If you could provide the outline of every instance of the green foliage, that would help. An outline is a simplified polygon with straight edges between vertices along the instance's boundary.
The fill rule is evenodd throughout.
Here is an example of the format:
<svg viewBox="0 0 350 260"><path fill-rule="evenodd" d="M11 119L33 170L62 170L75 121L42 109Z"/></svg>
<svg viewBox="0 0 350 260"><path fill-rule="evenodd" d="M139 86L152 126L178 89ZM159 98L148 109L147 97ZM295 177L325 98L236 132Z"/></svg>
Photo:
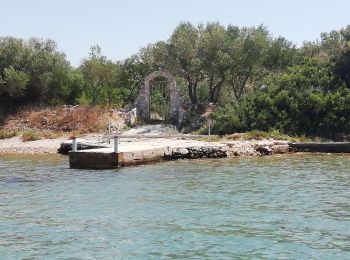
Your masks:
<svg viewBox="0 0 350 260"><path fill-rule="evenodd" d="M133 103L137 95L139 87L145 76L148 71L146 66L133 57L122 62L112 62L102 55L101 49L97 46L92 47L89 57L83 60L81 66L77 69L71 67L65 56L62 52L57 51L57 47L55 42L51 40L44 40L32 38L27 41L20 39L9 37L0 37L0 103L5 107L16 107L26 105L94 104L103 104L121 106L125 106Z"/></svg>
<svg viewBox="0 0 350 260"><path fill-rule="evenodd" d="M250 140L248 139L252 139L261 140L266 139L271 137L269 133L269 132L262 131L260 130L254 130L247 132L244 134L244 138Z"/></svg>
<svg viewBox="0 0 350 260"><path fill-rule="evenodd" d="M170 62L168 63L166 67L170 68L170 72L171 71L187 80L188 93L192 104L198 104L197 87L198 83L204 79L203 64L202 58L200 60L199 54L201 39L202 26L196 27L189 22L181 23L174 31L169 40L168 52L166 55L170 58Z"/></svg>
<svg viewBox="0 0 350 260"><path fill-rule="evenodd" d="M13 131L10 131L0 130L0 139L6 139L11 138L17 135L17 132Z"/></svg>
<svg viewBox="0 0 350 260"><path fill-rule="evenodd" d="M201 34L199 56L202 61L203 67L203 71L206 76L206 80L209 90L209 102L217 103L219 101L220 93L222 87L225 81L226 77L226 73L229 67L230 56L228 51L230 42L225 27L217 23L208 23Z"/></svg>
<svg viewBox="0 0 350 260"><path fill-rule="evenodd" d="M213 132L220 134L227 134L246 131L259 130L268 132L276 130L284 134L302 136L300 135L327 137L325 138L338 139L345 138L350 134L349 130L350 120L350 90L340 85L337 90L332 92L309 89L299 89L299 92L295 91L294 87L288 88L284 87L282 91L278 86L265 91L258 90L243 98L241 102L219 109L214 116L214 120Z"/></svg>
<svg viewBox="0 0 350 260"><path fill-rule="evenodd" d="M101 50L98 45L92 47L88 58L84 59L80 67L85 83L84 90L85 101L91 100L91 104L98 104L115 105L120 107L131 104L135 101L138 89L146 75L146 66L138 61L137 57L133 57L121 62L114 63L103 56ZM82 94L80 97L80 102L82 102L81 98L84 97Z"/></svg>
<svg viewBox="0 0 350 260"><path fill-rule="evenodd" d="M88 58L84 60L80 68L83 74L85 80L87 84L87 93L91 99L93 104L95 105L99 103L106 103L110 104L111 96L111 92L114 78L116 73L114 65L111 61L107 60L105 56L102 55L101 48L97 45L92 47Z"/></svg>
<svg viewBox="0 0 350 260"><path fill-rule="evenodd" d="M298 65L293 66L287 68L285 72L278 78L279 82L278 84L283 88L294 88L295 91L299 91L302 89L312 89L322 91L332 90L333 86L337 86L336 78L333 72L333 64L329 61L316 58L306 58Z"/></svg>
<svg viewBox="0 0 350 260"><path fill-rule="evenodd" d="M232 105L226 105L225 107L219 108L219 109L214 115L214 123L212 126L212 132L221 135L234 133L239 132L241 132L245 130L245 125L242 120L243 119L241 115L239 110L240 108L238 104L234 104Z"/></svg>
<svg viewBox="0 0 350 260"><path fill-rule="evenodd" d="M154 80L154 82L151 91L151 108L150 106L151 114L151 119L155 119L157 120L162 119L169 120L171 119L170 110L170 95L168 87L164 83L161 78Z"/></svg>
<svg viewBox="0 0 350 260"><path fill-rule="evenodd" d="M265 26L248 27L226 26L213 22L196 26L188 22L182 22L174 30L168 40L155 42L140 50L138 54L121 61L113 62L102 54L101 48L97 45L92 47L88 56L83 60L78 68L72 68L63 53L57 50L55 41L33 38L26 40L10 37L0 37L0 104L2 109L30 105L57 105L61 104L102 105L132 108L145 77L151 72L158 69L165 69L174 75L181 91L188 117L185 121L188 128L205 129L205 122L197 116L201 113L195 108L204 107L206 103L216 103L218 108L214 115L213 133L224 134L254 130L292 135L318 136L336 139L350 135L350 25L338 31L322 33L319 40L312 42L306 42L299 48L283 37L273 37ZM168 110L169 97L160 92L154 91L151 106L159 115Z"/></svg>
<svg viewBox="0 0 350 260"><path fill-rule="evenodd" d="M71 69L63 53L57 51L55 42L51 40L44 40L33 38L27 41L20 39L9 37L0 37L0 100L5 103L10 104L15 103L19 105L30 103L40 104L41 103L50 103L51 100L63 100L59 102L64 102L70 87L67 81L67 76Z"/></svg>
<svg viewBox="0 0 350 260"><path fill-rule="evenodd" d="M178 25L167 42L158 42L141 50L141 54L142 60L153 68L161 67L186 80L189 98L192 104L196 104L200 101L218 103L220 98L221 92L226 86L230 86L236 100L240 99L243 95L261 84L263 79L267 78L271 72L279 72L283 70L289 65L293 64L296 51L292 43L281 37L273 39L266 28L262 26L246 28L240 28L230 25L226 27L217 23L208 23L204 25L195 26L189 22L185 22ZM199 100L198 92L202 93L201 87L208 91L208 95L201 95L204 99Z"/></svg>
<svg viewBox="0 0 350 260"><path fill-rule="evenodd" d="M276 140L295 141L301 141L301 140L305 141L308 140L303 137L295 137L284 134L277 130L271 130L267 132L259 130L253 130L251 131L245 132L242 137L243 139L248 140L254 139L257 140L269 139L271 138Z"/></svg>
<svg viewBox="0 0 350 260"><path fill-rule="evenodd" d="M117 84L118 88L118 95L116 96L121 107L129 106L134 103L139 93L139 88L150 71L150 65L145 63L140 60L140 57L136 56L133 56L119 63L120 69L118 75Z"/></svg>
<svg viewBox="0 0 350 260"><path fill-rule="evenodd" d="M75 99L75 103L79 104L80 105L88 105L92 103L92 100L88 98L84 92L83 92L81 96L80 96Z"/></svg>
<svg viewBox="0 0 350 260"><path fill-rule="evenodd" d="M350 45L349 48L339 54L338 57L335 58L335 64L336 62L335 69L335 73L339 78L345 82L348 88L350 88Z"/></svg>
<svg viewBox="0 0 350 260"><path fill-rule="evenodd" d="M18 97L23 96L29 80L29 76L24 72L20 71L18 71L11 66L9 67L4 69L3 74L3 81L1 85L0 86L2 86L0 89L2 92L7 94L12 97Z"/></svg>

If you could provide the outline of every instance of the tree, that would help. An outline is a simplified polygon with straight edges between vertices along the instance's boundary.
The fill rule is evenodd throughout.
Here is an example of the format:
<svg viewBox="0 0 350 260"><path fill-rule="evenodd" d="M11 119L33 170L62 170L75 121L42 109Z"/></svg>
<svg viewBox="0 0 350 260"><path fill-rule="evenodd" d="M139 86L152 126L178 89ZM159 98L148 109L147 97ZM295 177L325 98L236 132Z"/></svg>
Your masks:
<svg viewBox="0 0 350 260"><path fill-rule="evenodd" d="M146 63L142 60L140 56L134 55L129 58L125 59L124 61L120 63L121 69L120 67L120 72L118 76L118 81L119 97L121 105L126 106L124 105L129 105L133 104L136 99L138 94L139 88L142 85L145 78L151 69L152 63Z"/></svg>
<svg viewBox="0 0 350 260"><path fill-rule="evenodd" d="M175 61L170 57L169 50L169 44L163 41L159 41L153 44L149 44L147 47L141 49L138 55L131 57L131 59L136 60L138 60L138 62L142 62L145 66L149 68L149 73L160 68L164 68L165 69L174 71L175 63L174 65Z"/></svg>
<svg viewBox="0 0 350 260"><path fill-rule="evenodd" d="M203 63L198 54L200 47L200 37L202 29L201 25L198 28L194 26L191 23L187 22L185 23L181 23L174 31L170 38L169 42L168 55L171 60L169 70L173 72L183 78L187 81L188 94L192 104L198 104L197 89L198 83L204 79Z"/></svg>
<svg viewBox="0 0 350 260"><path fill-rule="evenodd" d="M71 69L69 63L66 59L64 53L57 51L57 47L55 42L51 40L45 40L32 38L27 41L11 37L0 37L0 76L4 82L6 79L12 87L11 95L20 95L16 97L16 104L20 105L28 103L41 103L50 104L55 100L64 100L69 90L67 83L67 76ZM2 102L12 103L11 97L7 96L2 98Z"/></svg>
<svg viewBox="0 0 350 260"><path fill-rule="evenodd" d="M335 66L335 72L339 78L343 80L349 89L350 87L350 49L345 51L337 58Z"/></svg>
<svg viewBox="0 0 350 260"><path fill-rule="evenodd" d="M329 61L320 59L315 57L316 58L307 58L300 64L289 67L282 74L277 76L277 82L281 89L288 89L299 93L304 90L309 89L325 92L330 91L335 89L338 84L337 80L333 72L333 64Z"/></svg>
<svg viewBox="0 0 350 260"><path fill-rule="evenodd" d="M251 90L255 87L263 85L269 75L275 73L279 73L289 66L293 64L295 59L296 53L294 45L283 37L279 37L275 39L271 37L267 29L263 26L239 29L239 28L230 25L227 30L229 41L229 66L226 77L227 79L227 83L233 91L236 100L238 100L249 90Z"/></svg>
<svg viewBox="0 0 350 260"><path fill-rule="evenodd" d="M348 88L350 88L350 25L340 31L344 44L343 43L344 46L342 50L336 55L334 59L335 61L335 72L338 77L342 80L344 81Z"/></svg>
<svg viewBox="0 0 350 260"><path fill-rule="evenodd" d="M230 56L229 67L227 75L227 80L228 84L232 89L235 97L238 101L248 89L248 88L252 86L266 75L266 71L263 65L265 61L267 52L269 45L269 35L267 29L263 26L248 28L242 28L241 30L237 31L236 27L231 26L228 28L229 32L229 37L230 45L229 54Z"/></svg>
<svg viewBox="0 0 350 260"><path fill-rule="evenodd" d="M49 103L53 100L57 100L64 99L66 92L65 88L66 88L67 75L71 68L69 62L67 61L64 53L57 51L57 43L49 39L45 40L34 38L32 38L28 41L27 46L30 54L26 63L24 69L30 76L29 86L26 92L26 101L32 103Z"/></svg>
<svg viewBox="0 0 350 260"><path fill-rule="evenodd" d="M89 58L84 59L80 67L85 80L88 85L88 93L84 93L90 95L93 104L104 103L111 104L112 97L113 93L113 89L115 86L116 73L114 64L104 56L102 55L101 48L97 45L92 46L89 54Z"/></svg>
<svg viewBox="0 0 350 260"><path fill-rule="evenodd" d="M200 39L200 44L199 57L202 62L203 66L203 72L205 73L205 77L208 83L209 91L209 102L217 103L219 100L220 91L225 81L230 57L228 52L229 48L228 43L229 43L225 27L217 23L208 23L202 33Z"/></svg>
<svg viewBox="0 0 350 260"><path fill-rule="evenodd" d="M4 75L0 85L0 92L5 93L11 97L16 97L14 98L22 97L27 86L27 84L29 80L29 77L25 72L15 70L12 66L8 68L5 68L3 73Z"/></svg>
<svg viewBox="0 0 350 260"><path fill-rule="evenodd" d="M266 52L266 56L262 65L265 69L267 73L279 73L285 71L286 68L295 64L297 60L297 52L294 44L283 37L277 37L277 38L269 40L269 44Z"/></svg>

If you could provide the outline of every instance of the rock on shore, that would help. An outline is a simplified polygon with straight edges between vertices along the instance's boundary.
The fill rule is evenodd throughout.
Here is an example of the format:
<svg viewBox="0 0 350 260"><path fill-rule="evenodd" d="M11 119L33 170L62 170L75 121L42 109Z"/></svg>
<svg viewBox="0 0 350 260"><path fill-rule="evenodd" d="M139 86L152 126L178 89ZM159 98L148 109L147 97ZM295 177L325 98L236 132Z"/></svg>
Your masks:
<svg viewBox="0 0 350 260"><path fill-rule="evenodd" d="M289 146L287 141L265 140L250 140L246 141L238 141L222 142L229 147L230 157L239 156L245 156L264 155L281 154L289 152Z"/></svg>
<svg viewBox="0 0 350 260"><path fill-rule="evenodd" d="M187 159L210 158L219 158L241 156L257 156L288 153L290 152L288 142L284 141L274 141L266 140L260 141L252 140L250 141L242 141L224 142L219 146L213 146L211 142L211 146L176 147L169 150L166 154L166 159L174 160L181 159Z"/></svg>
<svg viewBox="0 0 350 260"><path fill-rule="evenodd" d="M205 147L201 146L199 147L195 147L177 148L173 148L166 156L167 159L175 160L180 159L190 159L209 158L221 158L228 157L229 153L229 150L227 146L211 146Z"/></svg>

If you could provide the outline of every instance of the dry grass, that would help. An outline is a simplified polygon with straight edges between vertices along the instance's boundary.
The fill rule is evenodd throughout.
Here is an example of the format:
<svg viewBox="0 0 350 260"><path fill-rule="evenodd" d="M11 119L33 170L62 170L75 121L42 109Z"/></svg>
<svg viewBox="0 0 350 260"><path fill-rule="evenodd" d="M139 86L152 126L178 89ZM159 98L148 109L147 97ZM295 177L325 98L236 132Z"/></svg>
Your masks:
<svg viewBox="0 0 350 260"><path fill-rule="evenodd" d="M41 139L41 135L37 132L33 131L26 131L28 132L23 132L22 135L22 140L23 142L32 141L40 140Z"/></svg>
<svg viewBox="0 0 350 260"><path fill-rule="evenodd" d="M78 106L80 107L66 107L62 106L60 107L41 109L26 109L17 113L17 114L8 119L5 123L4 130L7 131L30 132L40 132L40 135L45 138L56 138L59 133L63 133L65 132L79 134L102 131L107 129L108 121L113 121L122 120L120 116L116 115L112 110L104 108L96 107Z"/></svg>
<svg viewBox="0 0 350 260"><path fill-rule="evenodd" d="M40 134L43 138L48 139L54 139L64 136L64 133L62 132L57 132L49 131L43 130L45 131L41 131Z"/></svg>
<svg viewBox="0 0 350 260"><path fill-rule="evenodd" d="M205 136L198 138L195 139L199 141L210 142L218 142L222 140L223 139L219 136L215 135L209 135L211 136L207 135L209 136Z"/></svg>
<svg viewBox="0 0 350 260"><path fill-rule="evenodd" d="M61 108L54 110L48 109L35 112L30 112L28 119L29 119L29 124L31 128L37 128L41 130L48 130L69 132L78 130L81 132L92 132L100 130L104 127L102 126L103 120L103 110L99 108L77 107L79 108Z"/></svg>
<svg viewBox="0 0 350 260"><path fill-rule="evenodd" d="M282 140L294 142L301 142L310 141L310 139L303 136L300 137L296 136L289 136L278 131L274 130L268 132L257 130L247 132L243 133L237 133L225 136L224 135L224 139L229 140L260 140L269 139L271 138L275 140Z"/></svg>

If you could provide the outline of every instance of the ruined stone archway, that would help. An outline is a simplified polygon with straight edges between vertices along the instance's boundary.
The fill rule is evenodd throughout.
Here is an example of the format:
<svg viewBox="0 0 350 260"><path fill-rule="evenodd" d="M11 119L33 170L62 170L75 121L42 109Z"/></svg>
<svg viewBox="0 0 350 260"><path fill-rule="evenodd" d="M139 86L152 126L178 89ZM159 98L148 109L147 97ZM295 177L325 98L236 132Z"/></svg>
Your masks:
<svg viewBox="0 0 350 260"><path fill-rule="evenodd" d="M145 79L144 84L140 88L139 96L136 101L137 117L146 122L150 121L150 94L151 96L150 82L159 77L167 78L168 82L170 94L170 106L171 122L174 124L179 124L182 122L183 116L182 100L180 94L180 92L176 85L176 81L175 77L168 72L163 70L159 70L151 73Z"/></svg>

